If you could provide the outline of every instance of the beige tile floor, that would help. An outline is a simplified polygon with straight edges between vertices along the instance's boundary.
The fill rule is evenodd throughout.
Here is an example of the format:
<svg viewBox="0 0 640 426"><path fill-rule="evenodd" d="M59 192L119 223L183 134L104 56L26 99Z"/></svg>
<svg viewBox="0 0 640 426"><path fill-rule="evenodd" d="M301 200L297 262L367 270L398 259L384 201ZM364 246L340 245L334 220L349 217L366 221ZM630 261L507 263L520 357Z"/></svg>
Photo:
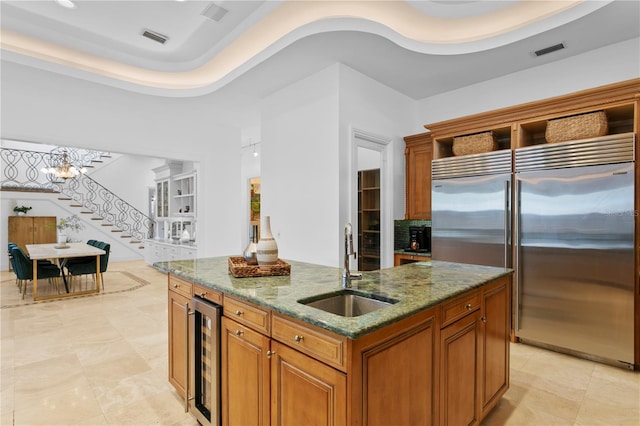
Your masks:
<svg viewBox="0 0 640 426"><path fill-rule="evenodd" d="M0 309L1 394L0 425L193 425L197 424L183 409L179 398L167 381L167 302L165 276L140 261L111 263L108 270L125 272L149 283L127 291L53 302L12 306ZM640 425L640 374L516 343L512 347L510 389L484 423L488 426L500 425ZM9 272L1 272L3 300L16 290ZM113 281L125 275L106 272L105 287L119 285Z"/></svg>

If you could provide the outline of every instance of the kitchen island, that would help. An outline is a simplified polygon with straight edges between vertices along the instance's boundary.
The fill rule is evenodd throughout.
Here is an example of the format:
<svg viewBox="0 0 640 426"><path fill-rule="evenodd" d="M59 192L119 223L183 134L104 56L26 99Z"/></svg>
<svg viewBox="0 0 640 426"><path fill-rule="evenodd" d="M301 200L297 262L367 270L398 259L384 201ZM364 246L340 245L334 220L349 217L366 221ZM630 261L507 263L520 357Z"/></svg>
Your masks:
<svg viewBox="0 0 640 426"><path fill-rule="evenodd" d="M365 272L362 280L352 282L354 292L396 302L389 306L361 316L345 317L299 303L341 291L341 269L295 262L291 262L291 274L285 277L235 278L228 273L227 257L156 263L156 267L169 272L169 302L170 380L183 397L185 390L184 345L186 324L185 315L191 297L195 295L223 305L221 340L221 398L222 424L471 424L478 423L493 407L508 388L510 314L511 310L511 270L506 269L435 261L420 262L378 271Z"/></svg>

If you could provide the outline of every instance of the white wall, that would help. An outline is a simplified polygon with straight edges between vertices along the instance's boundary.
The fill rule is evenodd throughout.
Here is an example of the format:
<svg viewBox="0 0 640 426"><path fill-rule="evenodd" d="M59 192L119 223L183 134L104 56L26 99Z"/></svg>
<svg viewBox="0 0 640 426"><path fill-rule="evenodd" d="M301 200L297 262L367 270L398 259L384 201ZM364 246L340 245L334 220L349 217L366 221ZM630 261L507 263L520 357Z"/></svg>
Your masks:
<svg viewBox="0 0 640 426"><path fill-rule="evenodd" d="M571 93L604 85L640 77L640 38L636 38L571 57L566 59L515 73L424 99L417 103L416 120L422 125L482 112ZM414 133L424 132L424 128Z"/></svg>
<svg viewBox="0 0 640 426"><path fill-rule="evenodd" d="M279 257L286 259L305 261L324 265L337 266L339 261L336 239L339 227L338 214L340 200L338 188L339 167L338 148L338 65L333 65L266 98L263 103L261 155L261 216L271 216L271 228L279 248Z"/></svg>
<svg viewBox="0 0 640 426"><path fill-rule="evenodd" d="M416 103L408 97L346 66L340 65L340 124L341 146L345 145L350 136L350 129L353 128L391 139L393 156L390 160L392 164L394 186L392 191L393 215L394 219L402 219L404 215L404 195L405 165L404 150L405 146L403 137L409 135L415 125L412 119Z"/></svg>
<svg viewBox="0 0 640 426"><path fill-rule="evenodd" d="M404 143L402 139L411 127L414 101L354 70L341 64L335 64L268 97L263 103L261 168L262 186L262 215L270 215L272 230L278 243L281 258L338 266L342 264L343 231L345 223L351 220L351 206L349 195L349 170L351 159L351 132L354 128L393 140L392 168L394 172L394 182L392 191L393 217L404 217Z"/></svg>
<svg viewBox="0 0 640 426"><path fill-rule="evenodd" d="M1 133L3 139L25 140L54 145L70 146L145 156L202 162L199 176L198 241L199 255L205 256L232 252L239 253L241 249L239 185L240 173L240 131L225 124L230 106L212 96L192 98L164 98L137 94L7 62L2 62ZM147 199L147 187L140 189L140 199ZM118 184L127 185L126 175Z"/></svg>

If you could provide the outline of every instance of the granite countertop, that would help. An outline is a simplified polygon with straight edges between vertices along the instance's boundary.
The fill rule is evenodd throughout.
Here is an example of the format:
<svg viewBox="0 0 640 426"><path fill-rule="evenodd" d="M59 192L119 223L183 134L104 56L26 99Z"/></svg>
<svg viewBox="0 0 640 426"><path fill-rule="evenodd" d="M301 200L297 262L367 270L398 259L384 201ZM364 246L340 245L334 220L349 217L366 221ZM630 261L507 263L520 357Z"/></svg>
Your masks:
<svg viewBox="0 0 640 426"><path fill-rule="evenodd" d="M247 278L236 278L228 274L228 257L215 257L190 260L160 262L153 264L156 268L188 279L201 285L236 297L353 339L357 338L440 303L445 300L511 273L510 269L436 261L418 262L397 267L363 273L363 280L352 280L353 290L399 300L395 304L365 315L349 318L329 313L298 303L298 300L304 299L341 290L341 269L287 260L291 265L291 274L286 276Z"/></svg>

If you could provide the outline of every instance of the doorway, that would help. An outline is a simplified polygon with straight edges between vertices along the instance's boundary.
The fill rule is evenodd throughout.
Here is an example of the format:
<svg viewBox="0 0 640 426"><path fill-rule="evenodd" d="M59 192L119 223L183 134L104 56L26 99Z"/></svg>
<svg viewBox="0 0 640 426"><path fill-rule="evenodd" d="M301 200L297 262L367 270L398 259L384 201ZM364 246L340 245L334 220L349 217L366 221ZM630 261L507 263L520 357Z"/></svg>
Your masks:
<svg viewBox="0 0 640 426"><path fill-rule="evenodd" d="M390 169L392 150L391 139L385 138L359 130L352 129L352 155L351 178L353 183L351 187L351 220L354 229L358 229L358 237L354 238L358 255L357 270L373 270L393 266L392 244L393 238L393 228L391 208L392 193L392 173Z"/></svg>

